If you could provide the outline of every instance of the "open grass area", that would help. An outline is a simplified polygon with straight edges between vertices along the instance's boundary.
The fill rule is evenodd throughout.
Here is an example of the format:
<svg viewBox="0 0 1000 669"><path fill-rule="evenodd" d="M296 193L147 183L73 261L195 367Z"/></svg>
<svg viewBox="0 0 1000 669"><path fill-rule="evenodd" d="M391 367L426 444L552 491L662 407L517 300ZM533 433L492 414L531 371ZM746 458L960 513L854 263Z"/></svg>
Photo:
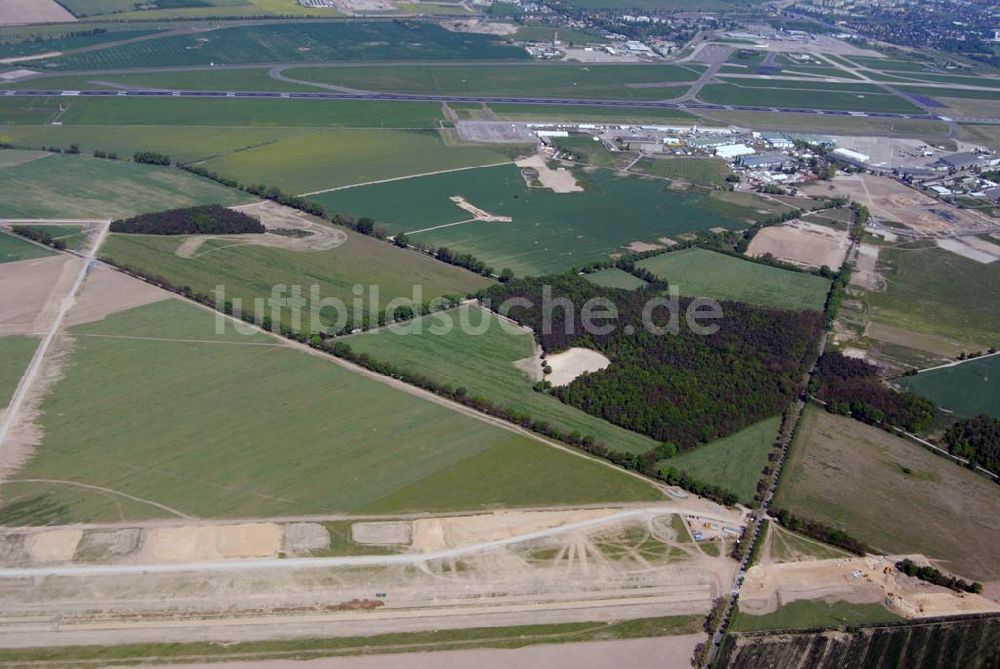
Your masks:
<svg viewBox="0 0 1000 669"><path fill-rule="evenodd" d="M815 114L807 113L800 114L792 113L775 114L767 112L712 111L701 115L717 123L734 124L761 130L772 130L788 132L820 132L838 134L866 135L889 134L893 136L915 138L936 143L949 140L949 131L947 124L939 121L893 118L884 118L849 116L825 116L819 119Z"/></svg>
<svg viewBox="0 0 1000 669"><path fill-rule="evenodd" d="M42 257L54 254L54 252L38 244L26 240L16 235L0 231L0 263L11 262ZM0 215L4 215L5 209L4 202L0 201ZM0 183L2 183L3 172L0 172Z"/></svg>
<svg viewBox="0 0 1000 669"><path fill-rule="evenodd" d="M284 74L290 78L337 85L359 90L400 93L492 96L513 95L524 97L570 99L625 99L654 100L675 97L684 91L684 87L672 87L668 85L697 80L701 68L675 65L642 65L560 64L493 65L405 65L322 68L314 67L287 70ZM634 84L646 84L638 88Z"/></svg>
<svg viewBox="0 0 1000 669"><path fill-rule="evenodd" d="M960 415L967 416L986 414L1000 418L1000 384L996 383L1000 376L1000 356L995 355L971 360L954 366L933 370L906 377L901 377L897 381L903 388L934 400L938 405Z"/></svg>
<svg viewBox="0 0 1000 669"><path fill-rule="evenodd" d="M406 131L347 130L300 134L252 148L231 153L206 161L205 167L244 183L264 183L277 186L288 192L301 193L449 169L508 162L510 157L498 149L482 147L453 147L446 145L439 134L433 131ZM413 212L405 201L397 205Z"/></svg>
<svg viewBox="0 0 1000 669"><path fill-rule="evenodd" d="M61 523L168 517L173 514L149 501L200 517L241 517L371 511L404 512L656 499L660 494L648 483L590 459L579 457L348 370L331 359L294 350L264 335L217 334L214 316L206 310L171 299L112 315L97 323L73 327L72 365L41 403L44 438L29 461L0 487L0 523ZM24 479L75 482L104 487L107 492L95 492L64 483L16 482ZM456 474L448 487L421 488L424 482L448 477L453 469ZM120 498L120 492L148 502Z"/></svg>
<svg viewBox="0 0 1000 669"><path fill-rule="evenodd" d="M783 528L776 523L771 522L769 526L770 540L770 557L772 561L777 563L813 559L818 560L855 557L843 550L821 543L814 539L802 536Z"/></svg>
<svg viewBox="0 0 1000 669"><path fill-rule="evenodd" d="M167 37L55 58L41 62L45 66L62 70L119 69L160 66L230 64L389 60L439 60L528 59L528 55L523 49L505 45L497 37L481 34L452 32L432 23L363 21L345 22L281 23L251 24Z"/></svg>
<svg viewBox="0 0 1000 669"><path fill-rule="evenodd" d="M9 58L38 55L54 52L61 52L154 34L160 31L151 29L135 29L87 35L56 37L45 39L0 43L0 58Z"/></svg>
<svg viewBox="0 0 1000 669"><path fill-rule="evenodd" d="M615 268L610 268L586 274L584 276L587 280L600 286L611 288L619 288L629 290L633 290L648 285L645 281L623 270Z"/></svg>
<svg viewBox="0 0 1000 669"><path fill-rule="evenodd" d="M62 241L66 246L67 249L76 251L80 250L86 241L87 237L83 225L69 224L61 224L57 225L26 225L27 228L39 232L46 232L51 235L53 239Z"/></svg>
<svg viewBox="0 0 1000 669"><path fill-rule="evenodd" d="M728 165L724 160L713 158L696 158L642 158L633 169L651 175L686 181L690 183L704 185L720 187L726 185L725 177L732 173Z"/></svg>
<svg viewBox="0 0 1000 669"><path fill-rule="evenodd" d="M1000 564L994 559L1000 549L1000 491L991 481L919 446L849 418L835 415L807 406L785 467L774 506L840 529L878 549L893 553L921 553L942 563L941 568L974 579L986 581L1000 578Z"/></svg>
<svg viewBox="0 0 1000 669"><path fill-rule="evenodd" d="M743 504L751 503L756 492L756 485L768 460L768 453L778 435L780 416L774 416L726 437L681 453L674 457L657 463L661 469L672 467L680 471L685 471L696 480L719 486L735 493Z"/></svg>
<svg viewBox="0 0 1000 669"><path fill-rule="evenodd" d="M250 310L256 299L269 298L275 285L299 286L307 307L297 327L292 320L292 309L283 306L280 311L282 322L293 329L312 332L336 322L338 315L336 308L323 309L313 324L311 308L324 303L312 301L310 291L315 285L319 300L335 298L353 311L354 285L364 286L361 313L368 316L395 298L411 299L417 286L422 293L421 302L445 295L466 295L488 286L490 280L461 268L446 264L418 252L400 249L388 243L344 229L346 243L331 250L302 252L279 248L250 245L231 245L227 240L213 239L206 240L193 257L180 257L175 252L188 238L145 235L110 235L100 254L114 261L166 279L176 286L186 286L200 294L213 295L217 285L224 285L227 298L240 298L244 310ZM372 286L377 288L376 300L370 299Z"/></svg>
<svg viewBox="0 0 1000 669"><path fill-rule="evenodd" d="M125 162L97 159L81 155L57 155L2 169L0 181L0 216L15 218L114 218L200 204L236 205L253 201L247 195L177 169Z"/></svg>
<svg viewBox="0 0 1000 669"><path fill-rule="evenodd" d="M763 615L750 615L737 610L731 629L738 631L775 630L784 629L801 629L819 627L836 627L849 625L903 621L903 619L888 610L880 604L857 604L844 601L828 602L824 600L797 600L781 606L774 613Z"/></svg>
<svg viewBox="0 0 1000 669"><path fill-rule="evenodd" d="M694 124L698 122L698 117L677 109L666 109L654 108L644 109L612 108L596 106L576 106L533 104L512 104L492 103L488 106L499 120L522 121L599 122L639 123L650 122L660 122L686 124Z"/></svg>
<svg viewBox="0 0 1000 669"><path fill-rule="evenodd" d="M898 96L888 93L874 86L867 87L863 84L846 84L799 82L782 82L775 80L756 82L752 85L745 83L752 80L740 80L740 83L714 84L705 86L699 95L701 100L711 103L733 105L751 105L789 108L910 113L921 113L920 108ZM841 91L840 86L853 87Z"/></svg>
<svg viewBox="0 0 1000 669"><path fill-rule="evenodd" d="M642 453L658 445L649 438L613 425L532 389L534 381L523 371L515 366L515 362L530 358L534 351L534 339L531 333L507 324L477 307L468 306L451 312L422 319L421 332L414 333L409 325L356 336L347 340L355 352L369 354L373 359L389 362L409 371L422 373L454 388L465 387L470 396L478 395L550 423L567 432L578 431L583 435L591 435L614 450ZM446 334L434 334L431 327L448 317L455 326ZM463 322L471 324L474 328L459 327Z"/></svg>
<svg viewBox="0 0 1000 669"><path fill-rule="evenodd" d="M756 217L764 217L763 200L754 196L733 202L728 193L669 189L663 182L620 176L606 169L580 175L586 191L559 194L547 189L528 188L518 168L512 165L442 174L344 190L313 197L332 211L371 217L395 233L406 232L411 241L471 253L496 269L508 267L521 275L557 272L617 253L635 241L656 243L659 238L717 227L737 229ZM512 223L477 220L449 199L457 195L491 214L512 217Z"/></svg>
<svg viewBox="0 0 1000 669"><path fill-rule="evenodd" d="M868 294L869 316L874 321L916 332L952 338L974 349L1000 346L1000 311L995 307L1000 301L1000 263L982 264L926 243L918 243L913 245L882 248L879 258L879 270L886 277L887 287L885 291L873 291Z"/></svg>
<svg viewBox="0 0 1000 669"><path fill-rule="evenodd" d="M24 336L2 336L0 340L0 409L8 406L13 394L33 355L39 343L36 338Z"/></svg>
<svg viewBox="0 0 1000 669"><path fill-rule="evenodd" d="M664 254L641 261L639 265L676 286L682 295L737 301L760 305L790 309L822 309L830 284L828 280L818 276L769 266L698 248L690 248Z"/></svg>
<svg viewBox="0 0 1000 669"><path fill-rule="evenodd" d="M1 89L68 90L113 89L123 87L132 87L192 90L231 91L317 91L316 87L292 83L270 77L268 68L210 69L186 71L107 73L83 75L62 75L41 77L0 85Z"/></svg>

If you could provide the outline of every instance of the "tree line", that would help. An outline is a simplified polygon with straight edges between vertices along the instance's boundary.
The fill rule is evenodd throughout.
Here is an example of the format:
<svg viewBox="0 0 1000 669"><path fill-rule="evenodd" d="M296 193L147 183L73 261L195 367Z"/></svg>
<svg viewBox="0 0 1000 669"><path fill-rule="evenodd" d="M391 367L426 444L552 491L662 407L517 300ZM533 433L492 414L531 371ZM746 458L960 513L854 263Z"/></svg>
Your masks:
<svg viewBox="0 0 1000 669"><path fill-rule="evenodd" d="M173 235L202 234L261 234L267 232L265 227L256 217L215 204L211 204L138 215L130 218L113 221L110 227L111 232L130 234Z"/></svg>
<svg viewBox="0 0 1000 669"><path fill-rule="evenodd" d="M19 225L15 225L10 229L16 234L36 242L49 246L58 250L63 250L67 247L64 241L53 236L49 231L39 227Z"/></svg>
<svg viewBox="0 0 1000 669"><path fill-rule="evenodd" d="M957 592L965 592L977 594L982 592L982 584L978 582L968 582L963 579L946 575L934 567L926 566L920 567L907 558L895 563L896 569L905 574L933 584L951 589Z"/></svg>
<svg viewBox="0 0 1000 669"><path fill-rule="evenodd" d="M951 454L965 459L994 473L1000 473L1000 419L987 415L981 415L958 421L949 427L944 434L943 442Z"/></svg>
<svg viewBox="0 0 1000 669"><path fill-rule="evenodd" d="M863 556L867 553L873 552L869 546L839 529L828 526L818 522L797 516L783 509L772 510L772 516L784 527L790 530L833 546L841 548L856 555Z"/></svg>

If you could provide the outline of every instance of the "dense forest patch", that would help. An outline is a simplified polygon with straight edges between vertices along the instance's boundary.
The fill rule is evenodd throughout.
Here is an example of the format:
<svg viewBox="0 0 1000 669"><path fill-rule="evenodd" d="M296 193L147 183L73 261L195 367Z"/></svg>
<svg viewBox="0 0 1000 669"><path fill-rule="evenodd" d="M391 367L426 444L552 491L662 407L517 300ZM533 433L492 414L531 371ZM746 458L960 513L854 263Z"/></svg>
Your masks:
<svg viewBox="0 0 1000 669"><path fill-rule="evenodd" d="M1000 472L1000 419L985 415L981 415L960 421L952 425L946 432L943 440L951 454L965 458L993 472Z"/></svg>
<svg viewBox="0 0 1000 669"><path fill-rule="evenodd" d="M194 234L230 234L265 233L266 229L256 217L213 204L138 215L127 219L114 221L110 228L112 232L132 234L177 235Z"/></svg>

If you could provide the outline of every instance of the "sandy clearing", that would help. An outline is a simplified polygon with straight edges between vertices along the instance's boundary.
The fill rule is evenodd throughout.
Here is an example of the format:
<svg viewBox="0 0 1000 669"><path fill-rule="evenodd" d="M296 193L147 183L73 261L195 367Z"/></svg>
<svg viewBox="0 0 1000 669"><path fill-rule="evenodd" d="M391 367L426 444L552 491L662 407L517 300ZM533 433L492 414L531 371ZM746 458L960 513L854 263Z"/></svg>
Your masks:
<svg viewBox="0 0 1000 669"><path fill-rule="evenodd" d="M988 240L973 236L965 236L960 238L961 241L974 248L987 253L995 257L1000 258L1000 245L993 243Z"/></svg>
<svg viewBox="0 0 1000 669"><path fill-rule="evenodd" d="M531 168L537 171L539 181L543 187L548 188L556 193L564 193L583 192L584 190L577 182L571 171L566 169L555 170L549 167L544 157L537 154L528 158L522 159L515 162L518 167L525 168Z"/></svg>
<svg viewBox="0 0 1000 669"><path fill-rule="evenodd" d="M331 538L329 532L321 523L290 523L283 526L283 534L282 551L287 554L294 555L308 554L314 551L322 550L329 547Z"/></svg>
<svg viewBox="0 0 1000 669"><path fill-rule="evenodd" d="M273 557L277 556L282 546L282 531L279 525L272 523L243 523L221 525L165 527L152 528L145 532L141 549L138 556L140 560L158 563L177 562L194 562L223 559Z"/></svg>
<svg viewBox="0 0 1000 669"><path fill-rule="evenodd" d="M630 252L639 253L657 250L663 247L659 245L641 241L634 241L625 246Z"/></svg>
<svg viewBox="0 0 1000 669"><path fill-rule="evenodd" d="M552 373L547 376L547 380L554 386L560 386L567 385L582 374L596 372L606 368L612 363L607 357L596 351L579 347L574 347L562 352L547 357L547 364L552 368Z"/></svg>
<svg viewBox="0 0 1000 669"><path fill-rule="evenodd" d="M503 36L512 35L516 33L518 29L516 26L506 23L493 22L476 19L470 19L468 20L459 20L443 21L440 25L446 29L453 32L476 33Z"/></svg>
<svg viewBox="0 0 1000 669"><path fill-rule="evenodd" d="M16 81L36 75L39 72L27 69L16 69L1 73L0 74L0 81L7 82L11 82Z"/></svg>
<svg viewBox="0 0 1000 669"><path fill-rule="evenodd" d="M542 349L536 342L534 346L534 354L530 357L514 361L513 364L516 368L525 373L532 382L536 382L544 380L544 371L543 373L544 363L542 357Z"/></svg>
<svg viewBox="0 0 1000 669"><path fill-rule="evenodd" d="M599 518L618 513L618 509L584 509L586 510L525 512L521 511L500 511L488 514L469 516L421 519L412 522L412 548L418 552L428 552L499 540L588 520Z"/></svg>
<svg viewBox="0 0 1000 669"><path fill-rule="evenodd" d="M449 200L456 204L460 208L472 215L474 220L489 222L512 222L512 218L508 216L493 214L472 204L460 195L449 196Z"/></svg>
<svg viewBox="0 0 1000 669"><path fill-rule="evenodd" d="M80 258L63 254L36 259L10 262L0 264L0 336L39 333L46 330L57 310L59 300L55 298L66 294L83 262Z"/></svg>
<svg viewBox="0 0 1000 669"><path fill-rule="evenodd" d="M123 274L103 265L99 265L91 271L85 288L67 316L66 323L68 327L102 320L112 314L171 298L170 294L161 289Z"/></svg>
<svg viewBox="0 0 1000 669"><path fill-rule="evenodd" d="M39 23L50 23L73 22L77 20L73 15L54 0L0 0L0 26L11 25L19 25Z"/></svg>
<svg viewBox="0 0 1000 669"><path fill-rule="evenodd" d="M391 545L405 545L411 542L413 530L413 524L409 521L387 521L383 522L362 522L354 523L351 528L352 540L360 544Z"/></svg>
<svg viewBox="0 0 1000 669"><path fill-rule="evenodd" d="M936 239L935 243L937 247L982 264L989 264L999 259L998 256L986 251L972 246L959 239Z"/></svg>
<svg viewBox="0 0 1000 669"><path fill-rule="evenodd" d="M850 284L870 290L878 290L882 288L883 282L877 270L877 264L880 251L880 246L861 242L855 262L855 267L851 275Z"/></svg>
<svg viewBox="0 0 1000 669"><path fill-rule="evenodd" d="M769 254L775 257L798 265L818 268L825 265L837 271L843 263L850 246L847 230L839 230L816 224L798 220L781 225L765 227L755 235L747 250L747 255L751 257L759 257Z"/></svg>
<svg viewBox="0 0 1000 669"><path fill-rule="evenodd" d="M70 561L74 557L77 548L83 536L82 530L76 529L59 529L28 534L25 538L24 543L25 551L32 561L45 563Z"/></svg>

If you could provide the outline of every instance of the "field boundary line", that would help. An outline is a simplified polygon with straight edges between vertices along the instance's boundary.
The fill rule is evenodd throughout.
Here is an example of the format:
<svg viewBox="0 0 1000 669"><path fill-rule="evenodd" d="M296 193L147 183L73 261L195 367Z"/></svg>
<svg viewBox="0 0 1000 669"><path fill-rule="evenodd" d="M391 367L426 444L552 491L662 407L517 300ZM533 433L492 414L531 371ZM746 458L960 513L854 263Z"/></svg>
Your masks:
<svg viewBox="0 0 1000 669"><path fill-rule="evenodd" d="M284 344L276 344L252 342L222 341L195 339L171 338L121 335L94 333L74 333L73 337L84 337L117 339L147 341L157 341L179 343L208 344L221 345L246 346L274 348L277 346L284 346Z"/></svg>
<svg viewBox="0 0 1000 669"><path fill-rule="evenodd" d="M514 164L515 161L508 160L503 162L446 169L378 180L347 185L301 194L297 197L306 197L353 188L399 181L409 179L470 170L502 166Z"/></svg>
<svg viewBox="0 0 1000 669"><path fill-rule="evenodd" d="M3 483L37 483L67 485L86 489L108 494L120 496L133 501L150 505L173 514L184 519L194 519L194 517L160 503L153 501L133 496L123 492L95 485L75 481L54 479L8 479Z"/></svg>
<svg viewBox="0 0 1000 669"><path fill-rule="evenodd" d="M963 365L963 364L995 356L1000 355L1000 351L995 352L973 357L962 360L958 360L940 365L923 369L917 370L917 374Z"/></svg>
<svg viewBox="0 0 1000 669"><path fill-rule="evenodd" d="M482 219L474 218L451 223L443 224L409 232L403 233L409 236L410 235L456 226L479 221Z"/></svg>

